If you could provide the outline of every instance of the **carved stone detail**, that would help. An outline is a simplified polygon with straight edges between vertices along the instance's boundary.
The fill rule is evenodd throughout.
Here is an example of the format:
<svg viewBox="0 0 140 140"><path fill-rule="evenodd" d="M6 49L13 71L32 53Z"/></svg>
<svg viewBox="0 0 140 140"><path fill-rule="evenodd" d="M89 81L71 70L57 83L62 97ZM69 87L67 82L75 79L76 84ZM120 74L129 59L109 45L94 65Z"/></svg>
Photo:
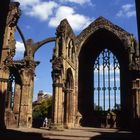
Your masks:
<svg viewBox="0 0 140 140"><path fill-rule="evenodd" d="M81 43L82 43L92 34L99 29L105 29L115 34L120 39L123 41L127 40L127 38L128 40L131 34L127 32L121 28L107 20L103 17L100 17L97 19L92 23L85 29L79 34L81 35L78 35L76 40L75 43L76 47L78 47L80 51Z"/></svg>
<svg viewBox="0 0 140 140"><path fill-rule="evenodd" d="M55 83L57 79L58 79L62 72L63 68L63 62L62 57L58 57L52 60L52 69L53 67L52 76L53 80Z"/></svg>

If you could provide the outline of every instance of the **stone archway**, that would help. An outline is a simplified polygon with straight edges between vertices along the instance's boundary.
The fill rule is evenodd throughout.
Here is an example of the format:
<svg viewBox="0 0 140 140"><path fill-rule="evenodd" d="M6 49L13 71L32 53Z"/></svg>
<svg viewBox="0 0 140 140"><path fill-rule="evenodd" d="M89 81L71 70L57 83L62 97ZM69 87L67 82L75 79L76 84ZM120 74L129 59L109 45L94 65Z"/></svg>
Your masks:
<svg viewBox="0 0 140 140"><path fill-rule="evenodd" d="M116 57L117 58L120 65L120 79L121 89L120 87L121 95L121 107L122 107L120 116L121 116L120 122L120 126L123 127L128 127L131 125L134 111L133 112L132 89L132 85L130 84L135 76L133 74L134 71L138 71L139 64L136 61L137 53L139 52L138 47L136 42L133 38L132 35L115 25L114 25L110 22L102 17L101 17L96 20L78 36L77 40L76 45L79 49L78 50L78 68L77 72L78 90L78 109L82 115L82 125L85 126L94 126L97 121L98 115L96 118L96 113L94 112L93 105L93 81L93 65L98 55L105 49L107 49L111 51Z"/></svg>
<svg viewBox="0 0 140 140"><path fill-rule="evenodd" d="M94 63L97 57L104 49L108 49L112 51L117 58L120 64L121 84L121 97L122 113L124 110L124 114L122 115L125 119L129 117L126 117L130 112L129 108L131 107L129 103L128 103L131 97L129 92L130 90L128 86L130 81L128 69L129 64L128 61L129 57L126 53L124 45L118 37L113 33L105 29L99 29L90 36L82 47L79 56L79 64L78 85L79 93L78 91L79 101L78 108L83 117L82 122L83 125L88 126L95 126L95 123L97 123L99 116L96 116L96 115L93 108L93 91L94 93L93 87L94 83L93 78L93 69ZM126 123L128 124L127 120Z"/></svg>

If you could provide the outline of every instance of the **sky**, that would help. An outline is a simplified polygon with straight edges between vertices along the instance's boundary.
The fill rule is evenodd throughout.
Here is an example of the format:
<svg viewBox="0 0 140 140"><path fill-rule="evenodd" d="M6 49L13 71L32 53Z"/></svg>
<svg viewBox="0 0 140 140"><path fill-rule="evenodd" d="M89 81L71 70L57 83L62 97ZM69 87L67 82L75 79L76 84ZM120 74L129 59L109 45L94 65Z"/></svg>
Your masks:
<svg viewBox="0 0 140 140"><path fill-rule="evenodd" d="M93 96L94 103L94 107L100 106L103 110L114 109L116 105L120 105L121 104L120 99L121 98L120 93L120 66L118 61L114 54L106 49L100 53L98 58L97 58L95 63L94 64L94 72L93 70L94 78L94 98ZM109 102L110 100L110 104L109 106ZM114 68L115 66L115 70ZM115 60L114 58L115 57ZM108 59L109 58L111 59Z"/></svg>
<svg viewBox="0 0 140 140"><path fill-rule="evenodd" d="M21 16L18 22L18 25L22 31L26 40L32 38L35 43L49 37L55 37L56 29L62 19L67 18L75 33L77 35L93 21L100 16L102 16L109 20L113 23L121 27L127 31L133 34L138 39L137 30L136 18L135 5L135 0L12 0L20 2ZM39 90L43 90L43 91L52 94L52 83L51 72L52 70L50 60L52 58L52 54L55 43L50 43L43 46L36 52L35 56L35 60L41 62L36 68L35 74L36 73L34 89L34 95L33 100L36 100L37 94ZM19 60L23 58L24 46L22 40L17 31L15 35L16 41L16 54L14 58L15 60Z"/></svg>

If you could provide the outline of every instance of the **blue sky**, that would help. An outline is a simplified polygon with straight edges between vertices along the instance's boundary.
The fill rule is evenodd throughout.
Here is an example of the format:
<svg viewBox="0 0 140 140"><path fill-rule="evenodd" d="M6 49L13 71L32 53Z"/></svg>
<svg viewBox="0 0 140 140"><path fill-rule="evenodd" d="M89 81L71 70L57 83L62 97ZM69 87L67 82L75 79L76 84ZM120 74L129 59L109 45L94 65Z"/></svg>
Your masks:
<svg viewBox="0 0 140 140"><path fill-rule="evenodd" d="M62 19L67 18L74 31L77 35L86 27L97 18L100 16L102 16L106 18L115 24L119 25L127 31L133 33L136 38L138 38L137 31L136 19L135 6L135 0L13 0L20 2L20 6L22 13L20 18L18 24L22 31L26 39L32 38L35 42L40 41L46 38L55 36L56 28ZM35 83L34 94L34 101L36 98L36 96L39 90L42 90L46 92L52 93L51 65L50 60L52 56L52 52L55 45L54 43L49 43L40 48L35 55L35 60L42 62L37 66L36 71ZM16 43L17 51L16 55L13 59L22 59L24 50L23 43L18 33L16 33L16 37L17 45Z"/></svg>
<svg viewBox="0 0 140 140"><path fill-rule="evenodd" d="M109 96L110 96L110 109L114 109L115 105L116 104L120 105L121 104L120 99L121 98L120 93L120 66L118 61L116 57L114 62L114 54L110 51L109 50L109 54L107 49L106 49L102 51L94 64L94 98L94 105L96 105L102 107L102 109L108 110L109 108ZM98 71L101 74L99 75L98 76ZM104 59L102 58L105 56L106 56ZM109 95L109 91L110 91L110 95ZM104 107L104 103L105 101L105 105ZM110 59L107 58L109 57ZM110 76L110 81L109 79ZM99 105L98 103L99 100ZM103 54L104 52L104 56ZM115 70L114 68L115 66ZM99 95L99 99L98 97Z"/></svg>

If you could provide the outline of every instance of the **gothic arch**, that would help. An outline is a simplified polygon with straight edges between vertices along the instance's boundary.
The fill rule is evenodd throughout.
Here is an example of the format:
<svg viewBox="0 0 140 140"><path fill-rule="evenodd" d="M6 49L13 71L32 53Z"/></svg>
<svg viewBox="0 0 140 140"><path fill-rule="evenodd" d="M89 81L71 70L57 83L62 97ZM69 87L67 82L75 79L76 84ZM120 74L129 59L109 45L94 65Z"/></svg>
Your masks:
<svg viewBox="0 0 140 140"><path fill-rule="evenodd" d="M120 66L121 95L122 114L121 116L120 125L124 127L129 124L129 120L131 119L132 115L132 110L129 108L132 108L131 97L131 89L130 85L131 81L131 77L130 68L131 62L129 50L130 45L130 34L126 32L117 26L112 24L103 18L99 18L94 22L85 30L78 36L78 40L81 40L79 44L77 46L79 50L78 51L79 55L78 56L78 74L77 72L78 78L77 76L78 82L78 108L83 117L82 120L82 125L85 126L90 126L95 125L95 121L97 121L96 114L94 113L92 101L93 99L93 87L93 65L97 57L104 49L108 49L109 50L115 55L119 62ZM88 100L88 102L85 101Z"/></svg>
<svg viewBox="0 0 140 140"><path fill-rule="evenodd" d="M116 25L115 25L103 17L100 17L98 18L93 22L85 29L78 35L76 40L75 43L75 44L78 49L78 54L79 54L81 49L84 44L85 43L87 42L91 35L95 33L96 31L100 30L104 29L102 30L106 30L110 32L116 36L119 40L125 44L124 47L125 50L128 50L128 48L131 44L130 39L132 34L129 33Z"/></svg>

